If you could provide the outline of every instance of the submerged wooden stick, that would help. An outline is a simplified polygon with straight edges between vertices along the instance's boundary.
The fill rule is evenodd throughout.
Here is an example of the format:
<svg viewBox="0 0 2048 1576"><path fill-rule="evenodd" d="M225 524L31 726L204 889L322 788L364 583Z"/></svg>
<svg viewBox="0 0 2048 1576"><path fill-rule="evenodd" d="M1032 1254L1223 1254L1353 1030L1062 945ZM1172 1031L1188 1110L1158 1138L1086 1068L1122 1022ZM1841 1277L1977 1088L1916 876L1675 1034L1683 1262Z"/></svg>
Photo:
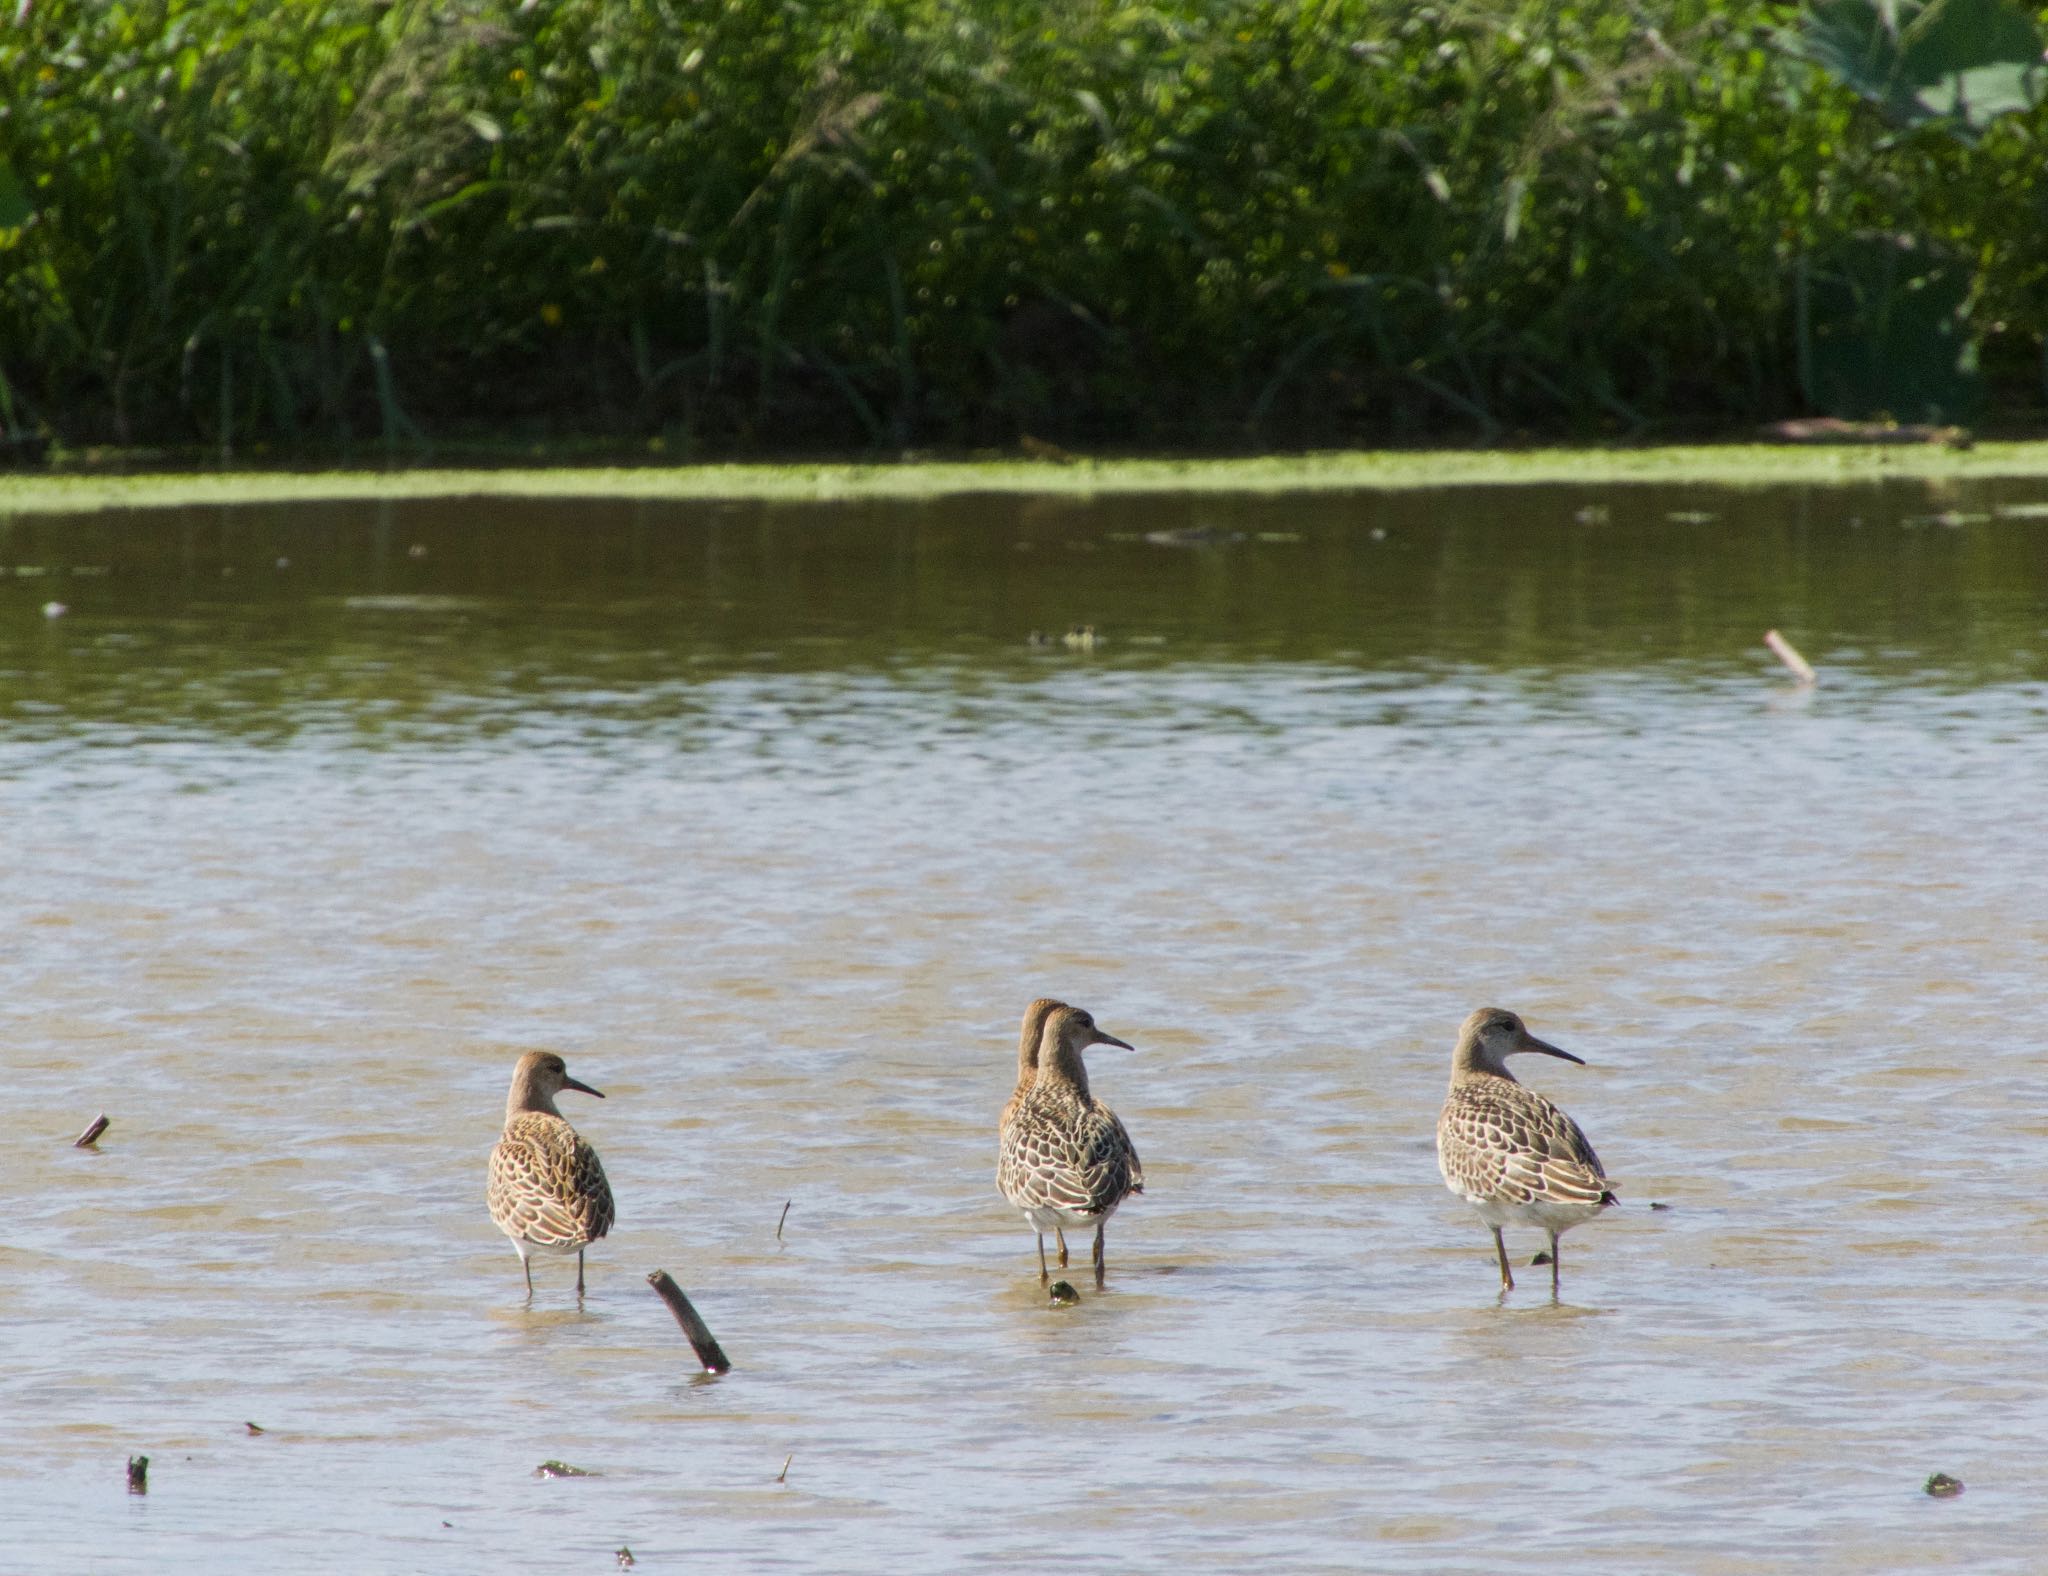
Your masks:
<svg viewBox="0 0 2048 1576"><path fill-rule="evenodd" d="M84 1130L74 1142L74 1147L81 1148L93 1147L110 1125L110 1120L103 1112Z"/></svg>
<svg viewBox="0 0 2048 1576"><path fill-rule="evenodd" d="M783 1227L791 1207L793 1200L786 1202L778 1223L776 1237L779 1242L782 1238Z"/></svg>
<svg viewBox="0 0 2048 1576"><path fill-rule="evenodd" d="M1799 680L1802 684L1811 685L1817 683L1817 674L1800 652L1776 630L1766 631L1763 642Z"/></svg>
<svg viewBox="0 0 2048 1576"><path fill-rule="evenodd" d="M722 1374L730 1370L731 1364L716 1339L672 1277L663 1269L648 1274L648 1282L661 1297L689 1340L701 1365L706 1372Z"/></svg>

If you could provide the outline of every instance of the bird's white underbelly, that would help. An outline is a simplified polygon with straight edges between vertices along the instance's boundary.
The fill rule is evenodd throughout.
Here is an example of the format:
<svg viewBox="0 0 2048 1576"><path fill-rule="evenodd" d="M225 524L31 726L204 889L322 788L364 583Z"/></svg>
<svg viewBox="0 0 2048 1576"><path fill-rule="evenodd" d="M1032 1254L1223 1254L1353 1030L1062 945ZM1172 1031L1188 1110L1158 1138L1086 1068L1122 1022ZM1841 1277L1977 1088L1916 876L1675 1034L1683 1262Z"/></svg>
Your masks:
<svg viewBox="0 0 2048 1576"><path fill-rule="evenodd" d="M1022 1212L1034 1231L1043 1233L1075 1226L1091 1226L1113 1214L1117 1206L1113 1204L1099 1213L1070 1209L1052 1205L1020 1206Z"/></svg>
<svg viewBox="0 0 2048 1576"><path fill-rule="evenodd" d="M1602 1206L1595 1204L1539 1199L1527 1202L1473 1198L1468 1199L1488 1226L1493 1228L1532 1227L1561 1233L1600 1214Z"/></svg>

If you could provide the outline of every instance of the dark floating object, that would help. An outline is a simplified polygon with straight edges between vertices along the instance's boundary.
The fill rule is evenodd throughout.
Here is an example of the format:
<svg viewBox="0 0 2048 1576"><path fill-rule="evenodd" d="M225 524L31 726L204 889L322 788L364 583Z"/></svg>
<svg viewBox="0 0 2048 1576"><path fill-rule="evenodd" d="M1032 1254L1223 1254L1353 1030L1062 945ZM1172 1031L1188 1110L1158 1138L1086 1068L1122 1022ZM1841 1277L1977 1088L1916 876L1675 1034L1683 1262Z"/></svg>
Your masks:
<svg viewBox="0 0 2048 1576"><path fill-rule="evenodd" d="M786 1201L778 1223L776 1237L778 1241L782 1240L783 1227L791 1208L793 1201Z"/></svg>
<svg viewBox="0 0 2048 1576"><path fill-rule="evenodd" d="M629 1568L635 1565L636 1561L629 1547L621 1546L616 1552L615 1557L619 1568Z"/></svg>
<svg viewBox="0 0 2048 1576"><path fill-rule="evenodd" d="M145 1455L138 1455L127 1459L127 1491L131 1494L147 1495L148 1490L147 1476L150 1459Z"/></svg>
<svg viewBox="0 0 2048 1576"><path fill-rule="evenodd" d="M90 1148L95 1146L98 1140L110 1126L110 1119L103 1113L96 1117L74 1142L73 1148Z"/></svg>
<svg viewBox="0 0 2048 1576"><path fill-rule="evenodd" d="M549 1479L594 1476L592 1472L568 1464L558 1460L547 1460L535 1469L534 1476Z"/></svg>
<svg viewBox="0 0 2048 1576"><path fill-rule="evenodd" d="M1076 1305L1080 1302L1080 1295L1070 1282L1062 1280L1052 1283L1049 1289L1049 1300L1052 1306L1061 1307Z"/></svg>
<svg viewBox="0 0 2048 1576"><path fill-rule="evenodd" d="M1666 1211L1670 1210L1672 1206L1667 1203L1654 1200L1650 1202L1648 1207L1653 1211Z"/></svg>
<svg viewBox="0 0 2048 1576"><path fill-rule="evenodd" d="M1945 1473L1937 1472L1928 1478L1924 1486L1925 1493L1931 1497L1946 1499L1958 1496L1964 1491L1965 1485L1958 1479Z"/></svg>
<svg viewBox="0 0 2048 1576"><path fill-rule="evenodd" d="M793 1460L793 1451L786 1457L784 1465L776 1480L777 1484L786 1484L788 1469Z"/></svg>
<svg viewBox="0 0 2048 1576"><path fill-rule="evenodd" d="M266 1430L252 1421L247 1421L244 1426L250 1436L256 1436L264 1434Z"/></svg>
<svg viewBox="0 0 2048 1576"><path fill-rule="evenodd" d="M1541 1250L1531 1260L1531 1268L1550 1264L1552 1260L1551 1254L1546 1250Z"/></svg>
<svg viewBox="0 0 2048 1576"><path fill-rule="evenodd" d="M671 1276L663 1269L648 1274L648 1282L661 1297L689 1340L702 1367L706 1372L717 1374L729 1372L731 1364L714 1336Z"/></svg>

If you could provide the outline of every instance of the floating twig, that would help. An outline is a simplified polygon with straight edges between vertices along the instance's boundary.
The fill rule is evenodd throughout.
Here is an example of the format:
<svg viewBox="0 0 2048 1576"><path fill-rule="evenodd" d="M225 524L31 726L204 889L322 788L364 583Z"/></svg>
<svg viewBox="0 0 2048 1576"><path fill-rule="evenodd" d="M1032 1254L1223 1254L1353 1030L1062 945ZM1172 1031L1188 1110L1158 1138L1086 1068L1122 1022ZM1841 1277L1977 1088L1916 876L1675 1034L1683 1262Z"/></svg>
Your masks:
<svg viewBox="0 0 2048 1576"><path fill-rule="evenodd" d="M1799 680L1803 685L1814 685L1817 681L1817 673L1795 647L1775 629L1765 632L1764 643Z"/></svg>
<svg viewBox="0 0 2048 1576"><path fill-rule="evenodd" d="M776 1237L778 1241L782 1240L783 1227L791 1208L792 1201L786 1201L777 1225Z"/></svg>
<svg viewBox="0 0 2048 1576"><path fill-rule="evenodd" d="M103 1113L96 1117L74 1142L73 1148L90 1148L95 1146L98 1140L110 1126L110 1119Z"/></svg>
<svg viewBox="0 0 2048 1576"><path fill-rule="evenodd" d="M244 1426L250 1436L256 1436L264 1434L266 1430L252 1421L247 1421Z"/></svg>
<svg viewBox="0 0 2048 1576"><path fill-rule="evenodd" d="M597 1475L587 1470L579 1468L558 1460L550 1460L544 1462L534 1470L534 1475L545 1479L568 1478L577 1478Z"/></svg>
<svg viewBox="0 0 2048 1576"><path fill-rule="evenodd" d="M648 1274L648 1282L664 1301L687 1337L703 1369L715 1375L730 1371L731 1364L714 1336L671 1276L663 1269Z"/></svg>
<svg viewBox="0 0 2048 1576"><path fill-rule="evenodd" d="M786 1484L787 1475L790 1465L793 1461L793 1451L786 1457L784 1465L776 1480L777 1484Z"/></svg>
<svg viewBox="0 0 2048 1576"><path fill-rule="evenodd" d="M147 1477L149 1464L149 1458L145 1455L138 1455L127 1459L127 1491L131 1494L146 1495L148 1491Z"/></svg>
<svg viewBox="0 0 2048 1576"><path fill-rule="evenodd" d="M1937 1472L1929 1477L1924 1485L1924 1492L1931 1497L1940 1498L1951 1498L1959 1495L1965 1490L1962 1481L1948 1474Z"/></svg>

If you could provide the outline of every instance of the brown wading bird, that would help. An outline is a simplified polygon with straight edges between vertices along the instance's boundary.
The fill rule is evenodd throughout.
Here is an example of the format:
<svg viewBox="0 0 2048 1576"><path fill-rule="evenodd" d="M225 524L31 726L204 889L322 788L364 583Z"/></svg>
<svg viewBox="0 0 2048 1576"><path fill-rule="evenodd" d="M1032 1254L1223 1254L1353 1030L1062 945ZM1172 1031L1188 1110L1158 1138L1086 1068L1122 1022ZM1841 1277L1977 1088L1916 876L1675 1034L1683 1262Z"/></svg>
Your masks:
<svg viewBox="0 0 2048 1576"><path fill-rule="evenodd" d="M1012 1129L1015 1119L1035 1083L1039 1059L1039 1046L1045 1024L1052 1012L1066 1008L1066 1004L1051 998L1037 998L1028 1006L1022 1019L1018 1055L1018 1082L999 1119L998 1186L1005 1199L1021 1210L1029 1210L1028 1198L1020 1189L1022 1177L1013 1163ZM1059 1226L1054 1225L1059 1265L1064 1269L1068 1263L1068 1250ZM1042 1231L1039 1235L1040 1256L1043 1262Z"/></svg>
<svg viewBox="0 0 2048 1576"><path fill-rule="evenodd" d="M1024 1021L1027 1033L1034 1015L1041 1018L1035 1070L1027 1091L1022 1079L1024 1054L1020 1046L1020 1082L1001 1123L998 1181L1005 1198L1021 1210L1037 1235L1042 1281L1049 1278L1042 1233L1052 1229L1060 1239L1060 1265L1067 1266L1063 1226L1095 1226L1093 1257L1098 1287L1105 1273L1104 1223L1127 1196L1144 1191L1143 1169L1128 1135L1115 1113L1092 1097L1081 1052L1091 1044L1107 1044L1131 1050L1129 1044L1099 1029L1089 1012L1049 1000L1034 1002Z"/></svg>
<svg viewBox="0 0 2048 1576"><path fill-rule="evenodd" d="M1554 1298L1560 1286L1560 1234L1617 1203L1596 1153L1577 1124L1550 1100L1520 1084L1505 1067L1509 1056L1539 1052L1584 1066L1582 1059L1532 1036L1517 1014L1498 1008L1481 1008L1465 1019L1453 1057L1450 1089L1437 1126L1439 1168L1449 1189L1473 1205L1494 1236L1504 1293L1514 1287L1502 1233L1505 1226L1535 1226L1548 1232Z"/></svg>
<svg viewBox="0 0 2048 1576"><path fill-rule="evenodd" d="M603 1099L601 1092L569 1076L560 1055L537 1051L524 1054L516 1066L509 1091L503 1135L490 1154L487 1202L493 1222L510 1238L521 1259L530 1299L533 1292L529 1256L535 1252L564 1256L574 1251L578 1262L577 1294L584 1295L583 1248L607 1234L616 1220L613 1197L597 1153L558 1112L554 1096L568 1088Z"/></svg>

